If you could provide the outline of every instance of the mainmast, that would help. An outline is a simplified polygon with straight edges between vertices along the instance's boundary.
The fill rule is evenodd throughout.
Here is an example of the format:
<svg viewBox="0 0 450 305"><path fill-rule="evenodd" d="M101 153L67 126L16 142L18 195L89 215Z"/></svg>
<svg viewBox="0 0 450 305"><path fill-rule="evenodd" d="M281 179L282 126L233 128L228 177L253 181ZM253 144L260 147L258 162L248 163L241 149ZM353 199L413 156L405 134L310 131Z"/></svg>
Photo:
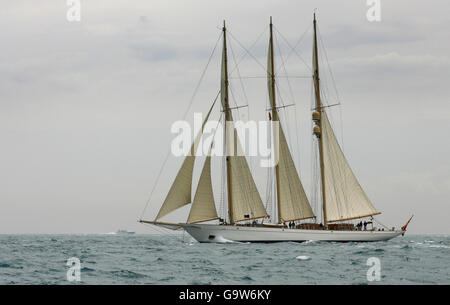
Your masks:
<svg viewBox="0 0 450 305"><path fill-rule="evenodd" d="M269 57L270 62L268 71L270 82L269 88L271 95L271 110L272 120L275 122L279 122L279 118L276 106L275 82L274 61L273 35L273 30L272 17L270 17L270 38L269 42L270 52L270 59ZM278 161L275 167L276 183L277 204L277 208L278 214L277 212L278 223L282 222L281 221L281 215L280 210L281 212L280 201L280 189L279 168ZM274 143L278 143L278 141L274 141ZM274 128L274 133L277 131ZM274 134L275 137L279 135Z"/></svg>
<svg viewBox="0 0 450 305"><path fill-rule="evenodd" d="M228 93L229 89L228 76L227 50L226 37L226 30L225 21L224 19L223 28L223 49L222 76L221 93L223 101L223 110L225 113L225 123L224 134L225 132L224 142L225 146L227 171L227 183L228 211L230 222L230 224L234 224L233 206L232 197L231 166L230 160L227 147L227 142L229 130L228 132L227 127L227 122L233 121L232 120L231 110L229 106L229 97ZM234 130L231 131L234 135Z"/></svg>
<svg viewBox="0 0 450 305"><path fill-rule="evenodd" d="M326 200L325 186L324 165L323 147L323 143L321 135L323 129L322 118L322 114L323 110L322 105L320 94L319 76L318 53L317 39L316 22L316 17L314 12L313 28L314 26L314 36L313 59L313 79L315 91L315 110L313 114L313 119L317 125L314 128L314 133L317 137L319 144L320 165L321 173L321 187L322 191L323 213L323 224L326 229L327 223Z"/></svg>

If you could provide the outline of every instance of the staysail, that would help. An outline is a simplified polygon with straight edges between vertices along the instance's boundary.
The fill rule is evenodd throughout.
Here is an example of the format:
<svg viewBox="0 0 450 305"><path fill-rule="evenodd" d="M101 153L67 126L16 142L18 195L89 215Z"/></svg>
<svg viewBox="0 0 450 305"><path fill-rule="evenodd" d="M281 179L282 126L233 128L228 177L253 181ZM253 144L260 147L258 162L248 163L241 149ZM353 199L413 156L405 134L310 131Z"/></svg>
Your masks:
<svg viewBox="0 0 450 305"><path fill-rule="evenodd" d="M372 204L357 180L342 151L337 140L325 111L322 111L321 117L322 123L322 130L323 152L326 195L326 211L329 222L348 220L380 214Z"/></svg>
<svg viewBox="0 0 450 305"><path fill-rule="evenodd" d="M225 138L224 136L226 150L227 172L228 205L230 221L232 223L240 221L266 217L268 216L252 176L247 162L245 156L239 154L242 150L233 121L232 112L229 105L228 90L228 73L227 58L226 29L224 23L223 32L223 47L222 60L221 83L221 98L223 111L225 112Z"/></svg>
<svg viewBox="0 0 450 305"><path fill-rule="evenodd" d="M181 207L190 203L192 199L191 196L192 180L195 157L197 146L201 138L203 129L205 125L208 120L215 103L213 103L206 117L205 118L201 129L197 135L191 147L189 154L185 158L181 167L168 193L164 202L155 219L157 220L168 214L173 211Z"/></svg>
<svg viewBox="0 0 450 305"><path fill-rule="evenodd" d="M301 182L291 155L283 130L280 125L279 130L280 137L279 142L279 161L278 161L280 185L280 217L282 222L312 218L315 217Z"/></svg>
<svg viewBox="0 0 450 305"><path fill-rule="evenodd" d="M228 156L231 170L231 179L230 179L232 186L230 195L233 203L232 207L233 211L233 221L235 222L266 217L268 216L257 188L251 173L245 156ZM236 141L239 142L236 131L234 132ZM237 145L241 145L238 142Z"/></svg>
<svg viewBox="0 0 450 305"><path fill-rule="evenodd" d="M216 210L211 179L211 157L210 153L208 153L201 173L197 188L187 221L189 223L193 223L213 220L218 218L217 212Z"/></svg>
<svg viewBox="0 0 450 305"><path fill-rule="evenodd" d="M280 123L278 128L274 128L274 132L278 131L278 135L274 133L274 143L278 143L279 147L273 150L279 155L274 159L279 161L276 167L277 190L278 210L278 217L279 221L284 222L311 218L315 217L301 182L291 155L287 141L283 130ZM272 21L270 24L270 37L268 55L267 76L269 95L272 111L272 120L279 123L279 118L276 106L275 83L275 79L273 51ZM276 140L277 136L279 140Z"/></svg>

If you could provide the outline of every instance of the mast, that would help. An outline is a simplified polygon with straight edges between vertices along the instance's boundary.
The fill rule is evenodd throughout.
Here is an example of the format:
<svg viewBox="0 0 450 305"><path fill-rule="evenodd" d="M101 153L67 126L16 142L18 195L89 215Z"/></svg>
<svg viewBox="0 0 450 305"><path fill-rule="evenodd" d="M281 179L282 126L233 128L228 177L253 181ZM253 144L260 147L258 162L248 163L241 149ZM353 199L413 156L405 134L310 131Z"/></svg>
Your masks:
<svg viewBox="0 0 450 305"><path fill-rule="evenodd" d="M321 173L321 185L322 193L323 211L323 215L324 227L326 228L327 224L326 201L325 184L324 167L323 144L322 140L321 133L323 129L322 118L322 114L323 110L322 105L320 94L319 79L318 51L317 43L316 22L316 17L314 12L314 18L313 22L314 30L314 37L313 60L313 69L314 71L313 78L315 90L316 112L319 112L318 119L318 124L319 130L313 132L316 134L319 144L320 165Z"/></svg>
<svg viewBox="0 0 450 305"><path fill-rule="evenodd" d="M225 145L224 147L227 147L227 136L229 131L227 131L227 122L232 121L231 110L229 106L228 84L228 74L227 51L226 36L226 32L225 19L223 25L223 53L222 80L223 84L222 84L221 88L224 89L223 95L224 99L224 107L223 111L225 112L225 135L224 139ZM230 224L234 224L233 207L232 196L231 169L231 165L227 149L225 149L226 153L227 177L227 189L228 207L228 211L230 222Z"/></svg>
<svg viewBox="0 0 450 305"><path fill-rule="evenodd" d="M271 102L271 108L272 120L275 122L279 122L279 118L276 106L275 82L274 61L273 34L273 30L272 17L270 17L270 38L269 42L270 46L270 63L271 69L269 69L270 84L270 88L272 97ZM281 221L280 210L281 212L280 201L280 187L279 170L279 166L278 161L275 167L276 182L277 204L277 212L278 223L282 222ZM275 128L274 131L275 133ZM273 135L276 136L278 135Z"/></svg>

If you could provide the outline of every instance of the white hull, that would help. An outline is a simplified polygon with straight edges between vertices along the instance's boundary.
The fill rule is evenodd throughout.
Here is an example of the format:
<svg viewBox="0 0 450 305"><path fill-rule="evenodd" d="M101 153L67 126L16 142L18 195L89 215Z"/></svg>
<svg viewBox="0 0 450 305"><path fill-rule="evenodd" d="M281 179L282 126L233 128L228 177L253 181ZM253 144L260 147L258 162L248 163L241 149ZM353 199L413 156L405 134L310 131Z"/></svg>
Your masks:
<svg viewBox="0 0 450 305"><path fill-rule="evenodd" d="M233 242L284 242L289 241L298 242L302 242L311 240L316 241L360 242L379 241L383 241L391 239L403 233L401 230L391 231L340 231L318 230L291 229L278 227L248 226L214 225L215 224L180 224L180 226L199 242L204 243L225 242L229 241Z"/></svg>

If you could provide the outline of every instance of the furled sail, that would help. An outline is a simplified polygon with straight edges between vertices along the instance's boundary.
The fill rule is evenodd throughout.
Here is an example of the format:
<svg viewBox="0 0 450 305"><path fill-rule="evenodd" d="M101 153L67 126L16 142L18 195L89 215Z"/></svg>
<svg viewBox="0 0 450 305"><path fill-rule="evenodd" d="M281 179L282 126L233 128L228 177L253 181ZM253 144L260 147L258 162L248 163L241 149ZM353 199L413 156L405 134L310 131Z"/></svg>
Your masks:
<svg viewBox="0 0 450 305"><path fill-rule="evenodd" d="M282 128L280 123L277 129L273 128L275 133L278 129L278 135L274 134L274 139L278 136L279 140L275 140L274 143L278 143L279 147L274 149L274 152L279 154L276 158L278 162L276 170L277 180L278 185L277 190L279 194L277 193L279 220L283 222L311 218L315 217L310 205L296 169ZM275 78L273 54L273 47L272 24L271 22L271 34L268 53L267 75L269 98L272 109L273 121L279 122L279 119L276 106L275 87Z"/></svg>
<svg viewBox="0 0 450 305"><path fill-rule="evenodd" d="M357 180L348 163L340 147L327 116L326 112L323 110L321 115L322 125L322 133L325 183L326 203L326 211L329 222L348 220L380 214L374 207Z"/></svg>
<svg viewBox="0 0 450 305"><path fill-rule="evenodd" d="M191 147L189 154L185 158L181 167L168 193L164 202L155 219L157 220L168 214L173 211L181 207L190 203L192 199L191 196L192 180L195 157L197 146L201 138L203 129L205 125L208 120L215 103L213 103L206 117L205 118L201 129L197 135Z"/></svg>
<svg viewBox="0 0 450 305"><path fill-rule="evenodd" d="M211 220L218 219L217 211L216 210L211 179L211 157L209 153L205 160L205 162L200 177L197 188L187 221L189 223L193 223L207 221Z"/></svg>

